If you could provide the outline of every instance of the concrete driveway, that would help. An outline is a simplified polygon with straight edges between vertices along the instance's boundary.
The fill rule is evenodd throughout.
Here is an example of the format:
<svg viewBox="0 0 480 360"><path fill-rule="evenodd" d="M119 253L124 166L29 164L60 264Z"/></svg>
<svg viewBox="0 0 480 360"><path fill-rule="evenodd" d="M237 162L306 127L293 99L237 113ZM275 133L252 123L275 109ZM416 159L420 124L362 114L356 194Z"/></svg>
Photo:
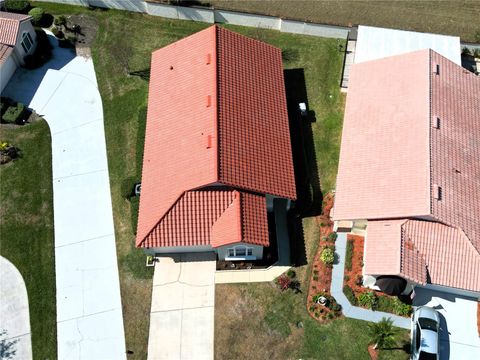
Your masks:
<svg viewBox="0 0 480 360"><path fill-rule="evenodd" d="M29 307L26 287L22 276L16 267L8 260L0 256L0 359L18 359L27 360L32 359L32 353L30 329Z"/></svg>
<svg viewBox="0 0 480 360"><path fill-rule="evenodd" d="M480 341L477 328L477 301L474 299L458 296L446 293L418 287L414 288L416 294L413 304L417 306L425 305L436 309L441 314L440 349L440 359L444 360L448 359L453 360L469 360L480 359Z"/></svg>
<svg viewBox="0 0 480 360"><path fill-rule="evenodd" d="M214 353L214 333L215 259L215 253L195 253L191 254L176 254L171 257L161 257L155 266L153 283L148 350L148 360L155 360L181 360L212 360Z"/></svg>
<svg viewBox="0 0 480 360"><path fill-rule="evenodd" d="M55 40L51 40L54 45L53 59L41 68L34 70L18 69L2 95L23 102L43 116L49 125L52 139L52 152L56 286L57 314L58 358L91 360L126 359L124 332L108 169L104 130L102 101L99 93L92 58L76 56L71 50L58 48Z"/></svg>

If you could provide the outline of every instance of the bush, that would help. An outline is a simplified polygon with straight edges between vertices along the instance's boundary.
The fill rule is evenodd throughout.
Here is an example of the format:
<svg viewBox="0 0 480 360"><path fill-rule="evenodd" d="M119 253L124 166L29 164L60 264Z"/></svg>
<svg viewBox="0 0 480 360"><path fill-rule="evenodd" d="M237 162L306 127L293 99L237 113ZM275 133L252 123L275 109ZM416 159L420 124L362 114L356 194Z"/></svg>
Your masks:
<svg viewBox="0 0 480 360"><path fill-rule="evenodd" d="M331 265L334 263L334 252L331 248L327 247L325 247L322 251L320 258L321 258L321 261L330 266Z"/></svg>
<svg viewBox="0 0 480 360"><path fill-rule="evenodd" d="M378 299L374 292L370 291L360 294L358 298L358 303L362 306L366 307L370 309L375 310L377 306L378 300Z"/></svg>
<svg viewBox="0 0 480 360"><path fill-rule="evenodd" d="M345 266L348 271L351 271L352 269L352 265L353 249L354 243L353 245L353 240L348 240L346 249Z"/></svg>
<svg viewBox="0 0 480 360"><path fill-rule="evenodd" d="M281 274L276 280L276 283L278 286L282 291L287 290L290 286L290 284L291 280L285 274Z"/></svg>
<svg viewBox="0 0 480 360"><path fill-rule="evenodd" d="M466 55L467 56L472 55L472 54L471 50L467 47L463 47L461 53L462 55Z"/></svg>
<svg viewBox="0 0 480 360"><path fill-rule="evenodd" d="M51 30L53 34L56 38L60 39L64 38L64 34L58 27L54 26Z"/></svg>
<svg viewBox="0 0 480 360"><path fill-rule="evenodd" d="M357 275L355 282L356 285L358 286L362 286L363 282L363 276L361 275Z"/></svg>
<svg viewBox="0 0 480 360"><path fill-rule="evenodd" d="M334 318L334 314L332 312L328 312L330 313L327 313L326 318L330 320Z"/></svg>
<svg viewBox="0 0 480 360"><path fill-rule="evenodd" d="M22 13L26 14L30 6L29 2L25 0L6 0L4 4L5 9L8 11L18 13Z"/></svg>
<svg viewBox="0 0 480 360"><path fill-rule="evenodd" d="M56 17L54 21L54 24L57 26L66 26L67 21L65 16L61 15L57 17Z"/></svg>
<svg viewBox="0 0 480 360"><path fill-rule="evenodd" d="M25 111L26 110L24 105L20 103L17 103L17 105L8 107L8 108L5 112L2 117L2 120L7 123L10 123L23 124L24 117Z"/></svg>
<svg viewBox="0 0 480 360"><path fill-rule="evenodd" d="M328 237L328 241L333 242L335 242L337 238L337 233L335 232L333 232L329 234Z"/></svg>
<svg viewBox="0 0 480 360"><path fill-rule="evenodd" d="M473 56L476 58L480 58L480 49L478 48L476 48L473 52Z"/></svg>
<svg viewBox="0 0 480 360"><path fill-rule="evenodd" d="M344 285L343 290L343 292L349 301L352 305L357 305L357 300L353 291L351 287L347 285Z"/></svg>
<svg viewBox="0 0 480 360"><path fill-rule="evenodd" d="M36 8L32 8L28 13L32 18L32 21L34 25L39 25L41 22L43 18L45 13L43 9L44 8L37 7Z"/></svg>
<svg viewBox="0 0 480 360"><path fill-rule="evenodd" d="M299 57L299 53L298 49L289 49L291 48L282 50L282 60L284 60L286 62L297 61Z"/></svg>
<svg viewBox="0 0 480 360"><path fill-rule="evenodd" d="M348 275L344 275L344 281L347 282L350 280L350 276Z"/></svg>
<svg viewBox="0 0 480 360"><path fill-rule="evenodd" d="M412 309L413 310L411 305L404 303L399 299L397 298L396 297L393 301L393 308L395 313L402 316L408 316L412 313Z"/></svg>
<svg viewBox="0 0 480 360"><path fill-rule="evenodd" d="M287 272L287 276L292 279L296 277L296 273L293 269L289 269Z"/></svg>

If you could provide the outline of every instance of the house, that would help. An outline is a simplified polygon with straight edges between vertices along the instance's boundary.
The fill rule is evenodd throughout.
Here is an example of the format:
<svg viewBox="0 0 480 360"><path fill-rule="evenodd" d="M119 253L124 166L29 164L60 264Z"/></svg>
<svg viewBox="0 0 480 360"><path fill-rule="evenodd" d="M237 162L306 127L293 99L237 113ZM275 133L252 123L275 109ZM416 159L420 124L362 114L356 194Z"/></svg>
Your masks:
<svg viewBox="0 0 480 360"><path fill-rule="evenodd" d="M358 28L355 50L355 57L354 62L357 63L398 55L429 48L457 64L461 66L461 46L459 37L428 33L417 32L360 25Z"/></svg>
<svg viewBox="0 0 480 360"><path fill-rule="evenodd" d="M142 189L135 246L144 248L151 253L166 253L216 251L220 260L249 260L262 259L264 248L270 245L267 212L275 198L295 200L296 193L282 63L281 50L259 41L254 40L217 26L213 26L153 52L152 57L142 176Z"/></svg>
<svg viewBox="0 0 480 360"><path fill-rule="evenodd" d="M5 12L0 11L0 91L3 90L18 66L24 65L24 56L32 53L35 49L36 43L36 34L31 22L31 17L27 15Z"/></svg>
<svg viewBox="0 0 480 360"><path fill-rule="evenodd" d="M432 50L426 49L401 55L356 64L352 65L343 129L333 217L339 230L365 234L364 265L365 284L374 282L381 274L401 277L413 285L420 285L479 298L480 291L480 78Z"/></svg>

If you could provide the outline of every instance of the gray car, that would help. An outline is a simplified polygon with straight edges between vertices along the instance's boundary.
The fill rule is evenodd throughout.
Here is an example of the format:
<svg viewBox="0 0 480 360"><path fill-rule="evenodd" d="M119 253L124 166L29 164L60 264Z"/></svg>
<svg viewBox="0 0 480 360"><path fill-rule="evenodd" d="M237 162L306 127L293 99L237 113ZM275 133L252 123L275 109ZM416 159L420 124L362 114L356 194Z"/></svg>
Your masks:
<svg viewBox="0 0 480 360"><path fill-rule="evenodd" d="M414 360L439 360L439 342L440 320L439 312L429 307L422 306L415 309L415 310L412 316L411 331L411 341L412 347L411 358Z"/></svg>

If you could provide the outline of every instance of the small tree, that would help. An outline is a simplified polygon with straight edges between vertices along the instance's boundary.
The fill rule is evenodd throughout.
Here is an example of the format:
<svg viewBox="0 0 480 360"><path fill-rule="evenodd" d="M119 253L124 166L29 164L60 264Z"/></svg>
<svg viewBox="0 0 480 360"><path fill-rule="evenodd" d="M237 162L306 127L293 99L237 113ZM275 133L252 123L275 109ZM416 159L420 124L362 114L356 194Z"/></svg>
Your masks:
<svg viewBox="0 0 480 360"><path fill-rule="evenodd" d="M4 6L7 11L18 13L23 13L25 14L28 10L30 6L29 2L25 0L7 0L4 2Z"/></svg>
<svg viewBox="0 0 480 360"><path fill-rule="evenodd" d="M34 7L36 8L32 8L28 13L32 18L32 20L33 24L38 26L41 22L44 16L44 11L43 9L39 7Z"/></svg>
<svg viewBox="0 0 480 360"><path fill-rule="evenodd" d="M322 251L322 252L320 257L322 262L323 262L327 265L332 265L334 262L334 252L331 248L325 247Z"/></svg>
<svg viewBox="0 0 480 360"><path fill-rule="evenodd" d="M377 323L373 323L369 324L369 333L371 340L374 344L374 349L381 348L387 348L395 346L395 337L397 333L396 329L393 326L393 319L384 317Z"/></svg>

